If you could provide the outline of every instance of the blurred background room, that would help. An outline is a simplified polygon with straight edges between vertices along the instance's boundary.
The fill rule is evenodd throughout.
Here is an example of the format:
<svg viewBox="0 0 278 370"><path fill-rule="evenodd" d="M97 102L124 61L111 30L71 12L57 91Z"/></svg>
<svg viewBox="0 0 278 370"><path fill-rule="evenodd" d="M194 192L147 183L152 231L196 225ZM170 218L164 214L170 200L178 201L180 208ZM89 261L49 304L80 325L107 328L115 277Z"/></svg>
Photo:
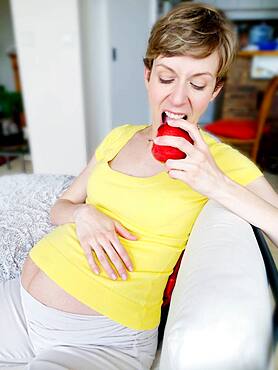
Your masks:
<svg viewBox="0 0 278 370"><path fill-rule="evenodd" d="M103 137L114 127L127 123L150 123L150 116L143 78L143 59L149 31L156 19L181 1L147 0L0 0L0 174L26 172L78 175ZM228 76L222 93L209 107L199 122L203 127L245 153L260 167L274 188L278 191L278 30L278 0L211 0L206 2L221 8L235 24L239 45L239 51L234 65Z"/></svg>
<svg viewBox="0 0 278 370"><path fill-rule="evenodd" d="M174 0L0 0L0 176L15 173L59 174L72 175L79 174L104 136L114 127L127 123L142 124L151 122L143 76L143 59L151 26L158 18L181 1ZM201 118L200 126L247 154L258 166L278 193L278 0L203 0L223 10L235 25L238 38L239 50L233 68L228 74L224 89ZM278 261L278 250L268 241L277 265Z"/></svg>
<svg viewBox="0 0 278 370"><path fill-rule="evenodd" d="M160 0L63 0L57 1L13 0L0 0L0 173L16 171L78 174L100 141L111 128L126 123L147 123L150 117L143 80L143 58L149 30L155 20L181 1L177 0L168 1ZM274 0L211 0L206 2L221 8L235 24L239 43L239 51L234 66L229 74L221 95L210 106L199 122L203 127L241 150L251 157L269 177L270 181L276 185L278 170L278 104L277 89L273 87L262 118L262 106L271 81L278 75L278 2ZM253 145L257 146L255 155Z"/></svg>

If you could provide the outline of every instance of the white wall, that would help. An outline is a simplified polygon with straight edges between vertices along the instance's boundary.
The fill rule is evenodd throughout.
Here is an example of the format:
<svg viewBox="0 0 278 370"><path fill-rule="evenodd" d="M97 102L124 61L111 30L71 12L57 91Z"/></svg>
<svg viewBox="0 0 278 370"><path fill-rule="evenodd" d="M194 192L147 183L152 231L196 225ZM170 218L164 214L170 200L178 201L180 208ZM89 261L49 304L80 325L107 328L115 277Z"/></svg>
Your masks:
<svg viewBox="0 0 278 370"><path fill-rule="evenodd" d="M13 74L10 59L7 54L7 51L14 47L14 40L10 9L9 0L0 0L0 85L4 85L6 89L10 91L14 91L15 89Z"/></svg>
<svg viewBox="0 0 278 370"><path fill-rule="evenodd" d="M111 112L110 89L110 76L109 69L110 57L108 17L107 0L80 0L80 14L81 36L83 67L84 93L84 100L86 119L86 133L88 152L89 157L92 155L96 147L107 133L111 130Z"/></svg>
<svg viewBox="0 0 278 370"><path fill-rule="evenodd" d="M83 100L79 30L78 0L50 0L46 1L30 0L11 0L15 36L19 61L27 122L29 129L29 133L34 173L70 174L77 175L86 164L86 150L85 127Z"/></svg>
<svg viewBox="0 0 278 370"><path fill-rule="evenodd" d="M96 147L107 133L115 126L127 123L148 123L150 117L143 78L143 58L147 42L148 32L157 15L157 0L80 0L80 18L82 47L85 108L88 152L89 156L93 153ZM112 47L117 48L117 61L112 61Z"/></svg>
<svg viewBox="0 0 278 370"><path fill-rule="evenodd" d="M117 14L110 9L111 0L61 0L57 1L11 0L13 7L15 29L23 88L31 146L33 164L35 172L68 173L76 174L107 133L112 129L116 114L113 110L113 101L111 67L112 29L110 24L112 16L114 27L126 17L129 19L123 31L119 33L117 42L122 43L121 37L124 42L120 55L126 54L125 61L126 76L132 75L129 91L133 92L132 118L127 121L133 123L149 123L149 114L143 79L143 59L149 29L155 19L157 11L157 0L145 0L141 3L136 0L131 1L132 7L126 7L128 0L117 0ZM119 99L122 116L119 116L117 124L126 124L125 107L129 105L130 94L126 94L127 99ZM128 22L134 28L133 21L140 10L140 15L136 37L130 37ZM133 60L129 56L128 45L139 45L133 54ZM141 98L136 102L136 89L140 82ZM129 81L124 81L119 87L126 86ZM129 67L133 67L132 74ZM137 64L133 62L136 57ZM51 154L49 151L51 142Z"/></svg>
<svg viewBox="0 0 278 370"><path fill-rule="evenodd" d="M125 123L140 124L148 123L150 114L149 110L147 94L144 82L144 68L143 59L147 46L149 32L150 6L149 0L107 0L109 5L108 12L109 25L110 61L111 91L112 121L112 126L115 127ZM114 49L116 56L112 59L112 50Z"/></svg>

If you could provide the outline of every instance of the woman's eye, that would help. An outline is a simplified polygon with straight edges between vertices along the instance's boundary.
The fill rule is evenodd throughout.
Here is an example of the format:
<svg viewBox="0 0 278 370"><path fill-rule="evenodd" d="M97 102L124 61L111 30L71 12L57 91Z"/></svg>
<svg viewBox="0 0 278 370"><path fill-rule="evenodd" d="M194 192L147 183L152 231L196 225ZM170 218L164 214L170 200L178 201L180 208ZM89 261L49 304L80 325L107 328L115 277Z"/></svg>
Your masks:
<svg viewBox="0 0 278 370"><path fill-rule="evenodd" d="M167 84L171 84L169 83L173 82L173 79L164 79L160 77L159 79L160 83Z"/></svg>
<svg viewBox="0 0 278 370"><path fill-rule="evenodd" d="M190 83L193 88L197 90L202 90L206 87L204 86L197 85L191 82L192 83Z"/></svg>

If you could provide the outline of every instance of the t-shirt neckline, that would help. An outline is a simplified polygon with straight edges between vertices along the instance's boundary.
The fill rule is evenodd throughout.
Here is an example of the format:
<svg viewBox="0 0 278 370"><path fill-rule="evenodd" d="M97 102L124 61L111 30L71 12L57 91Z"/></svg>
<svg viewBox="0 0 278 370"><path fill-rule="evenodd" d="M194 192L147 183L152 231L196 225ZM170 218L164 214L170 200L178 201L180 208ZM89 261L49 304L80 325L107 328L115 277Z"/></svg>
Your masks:
<svg viewBox="0 0 278 370"><path fill-rule="evenodd" d="M123 147L123 146L127 144L127 143L138 131L143 130L149 126L152 126L150 125L139 125L133 130L131 130L131 132L127 139L123 144L117 153L113 158L105 160L105 165L107 169L108 169L110 173L116 176L124 178L125 177L132 181L143 182L153 181L157 179L160 179L160 177L164 177L167 174L166 171L162 171L157 173L157 174L150 176L143 177L130 175L116 170L112 169L109 163L110 162L112 161Z"/></svg>

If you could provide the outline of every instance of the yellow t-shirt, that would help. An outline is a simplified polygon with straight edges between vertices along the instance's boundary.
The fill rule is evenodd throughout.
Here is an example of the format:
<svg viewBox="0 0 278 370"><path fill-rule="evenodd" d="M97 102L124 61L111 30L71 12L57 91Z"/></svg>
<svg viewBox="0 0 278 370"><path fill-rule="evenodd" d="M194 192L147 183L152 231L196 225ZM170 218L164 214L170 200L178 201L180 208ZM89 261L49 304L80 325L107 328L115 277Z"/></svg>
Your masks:
<svg viewBox="0 0 278 370"><path fill-rule="evenodd" d="M75 224L66 224L59 226L44 238L31 250L30 255L33 261L54 281L67 292L93 309L125 326L135 329L145 330L154 328L159 324L163 292L169 276L172 272L181 252L184 249L193 225L207 198L192 189L180 180L171 179L165 171L152 176L143 178L131 176L111 169L109 163L134 134L147 126L124 125L112 130L96 150L97 163L88 180L86 202L93 205L107 215L118 221L132 233L137 236L137 240L131 241L119 236L119 240L126 249L133 263L134 271L128 273L128 278L125 282L120 279L112 281L103 270L98 276L91 271L84 253L77 238ZM248 159L237 151L224 144L202 131L203 136L217 164L233 180L244 185L262 175L259 169Z"/></svg>

